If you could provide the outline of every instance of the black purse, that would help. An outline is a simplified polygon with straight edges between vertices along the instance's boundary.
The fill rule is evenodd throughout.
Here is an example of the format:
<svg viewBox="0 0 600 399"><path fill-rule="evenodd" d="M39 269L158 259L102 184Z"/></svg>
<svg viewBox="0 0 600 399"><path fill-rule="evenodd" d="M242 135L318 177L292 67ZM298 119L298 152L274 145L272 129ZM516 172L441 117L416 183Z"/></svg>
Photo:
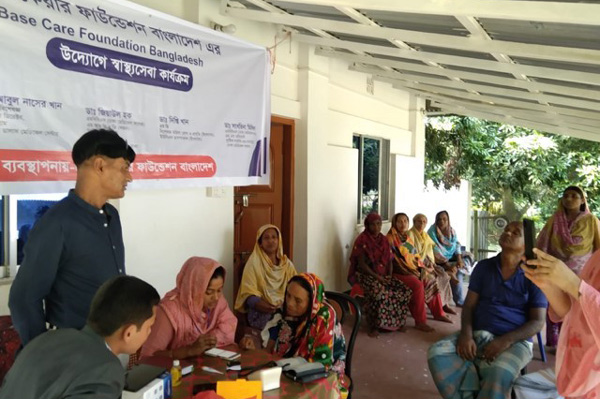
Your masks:
<svg viewBox="0 0 600 399"><path fill-rule="evenodd" d="M276 363L283 368L284 375L294 381L304 383L310 382L319 379L324 378L328 376L328 372L323 364L318 362L309 362L305 359L301 357L293 357L295 358L280 359Z"/></svg>

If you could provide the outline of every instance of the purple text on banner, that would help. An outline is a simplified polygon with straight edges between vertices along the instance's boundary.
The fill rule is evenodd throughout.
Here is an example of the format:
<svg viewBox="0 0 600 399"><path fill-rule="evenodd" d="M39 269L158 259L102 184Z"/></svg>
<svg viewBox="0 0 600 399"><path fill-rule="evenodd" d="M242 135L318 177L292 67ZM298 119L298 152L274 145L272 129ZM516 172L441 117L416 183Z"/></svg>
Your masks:
<svg viewBox="0 0 600 399"><path fill-rule="evenodd" d="M190 91L193 85L193 74L188 68L98 47L60 38L52 38L46 46L46 54L51 63L58 68L68 70L110 78L128 81L182 91Z"/></svg>

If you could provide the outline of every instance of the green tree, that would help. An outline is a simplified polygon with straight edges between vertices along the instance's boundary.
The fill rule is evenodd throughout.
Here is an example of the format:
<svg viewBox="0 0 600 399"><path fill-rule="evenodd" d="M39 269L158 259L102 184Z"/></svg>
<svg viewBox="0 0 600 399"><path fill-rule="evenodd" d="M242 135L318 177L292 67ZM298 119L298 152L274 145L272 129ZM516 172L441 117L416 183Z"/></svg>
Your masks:
<svg viewBox="0 0 600 399"><path fill-rule="evenodd" d="M446 116L427 119L426 126L426 180L431 180L435 186L447 189L460 185L461 178L472 182L472 201L473 208L507 216L511 220L516 220L526 215L545 221L554 211L562 191L569 185L579 185L587 192L589 206L595 211L600 200L600 167L598 161L600 153L600 143L557 135L462 116Z"/></svg>

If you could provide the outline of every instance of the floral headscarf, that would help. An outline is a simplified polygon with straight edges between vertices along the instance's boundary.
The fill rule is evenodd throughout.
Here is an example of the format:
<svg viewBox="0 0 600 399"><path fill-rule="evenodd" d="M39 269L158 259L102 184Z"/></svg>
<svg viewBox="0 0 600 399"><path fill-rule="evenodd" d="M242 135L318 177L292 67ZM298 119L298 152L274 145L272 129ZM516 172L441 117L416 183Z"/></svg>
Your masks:
<svg viewBox="0 0 600 399"><path fill-rule="evenodd" d="M278 355L288 357L300 356L311 362L320 362L328 369L333 365L333 358L334 330L336 319L335 310L326 302L324 285L318 276L312 273L302 273L293 278L290 282L299 279L305 280L311 286L310 299L310 314L299 320L291 321L284 314L282 319L278 322L280 328L275 350ZM286 308L284 303L284 312Z"/></svg>

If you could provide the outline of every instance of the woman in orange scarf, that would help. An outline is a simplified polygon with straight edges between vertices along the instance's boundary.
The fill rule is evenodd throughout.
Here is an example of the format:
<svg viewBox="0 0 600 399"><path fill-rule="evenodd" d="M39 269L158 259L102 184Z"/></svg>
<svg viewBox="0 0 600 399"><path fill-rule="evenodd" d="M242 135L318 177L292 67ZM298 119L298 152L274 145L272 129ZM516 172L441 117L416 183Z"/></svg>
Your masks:
<svg viewBox="0 0 600 399"><path fill-rule="evenodd" d="M407 214L399 213L392 218L392 225L387 234L393 256L394 277L408 286L412 291L412 296L409 305L410 312L415 320L416 328L427 333L435 330L427 324L425 308L426 302L435 320L453 323L443 312L441 300L432 266L426 267L417 253L413 240L408 235L409 220Z"/></svg>

